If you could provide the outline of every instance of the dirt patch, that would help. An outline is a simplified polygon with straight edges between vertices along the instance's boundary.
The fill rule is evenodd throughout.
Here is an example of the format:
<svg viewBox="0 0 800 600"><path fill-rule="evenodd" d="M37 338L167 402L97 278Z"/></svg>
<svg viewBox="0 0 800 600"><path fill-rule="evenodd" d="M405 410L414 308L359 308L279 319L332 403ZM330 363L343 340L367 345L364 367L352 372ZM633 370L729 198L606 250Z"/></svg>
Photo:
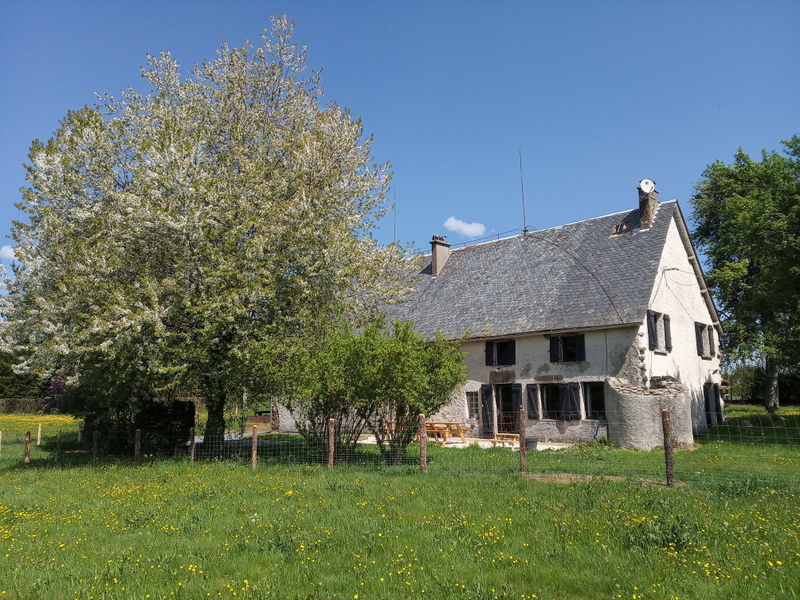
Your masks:
<svg viewBox="0 0 800 600"><path fill-rule="evenodd" d="M602 475L602 476L556 473L551 474L525 474L521 476L528 478L547 483L558 483L562 484L583 483L594 481L625 481L629 479L619 476ZM655 481L641 478L632 480L644 485L659 486L666 486L666 482ZM686 485L677 482L677 486Z"/></svg>

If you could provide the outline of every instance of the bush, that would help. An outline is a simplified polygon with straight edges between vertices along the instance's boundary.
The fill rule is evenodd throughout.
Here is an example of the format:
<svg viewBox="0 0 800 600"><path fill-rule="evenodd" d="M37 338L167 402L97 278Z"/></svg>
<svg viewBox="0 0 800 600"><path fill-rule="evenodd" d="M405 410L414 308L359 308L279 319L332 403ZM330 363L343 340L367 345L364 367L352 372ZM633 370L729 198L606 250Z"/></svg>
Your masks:
<svg viewBox="0 0 800 600"><path fill-rule="evenodd" d="M43 400L40 398L6 398L4 399L0 399L0 413L32 414L41 412L43 408Z"/></svg>

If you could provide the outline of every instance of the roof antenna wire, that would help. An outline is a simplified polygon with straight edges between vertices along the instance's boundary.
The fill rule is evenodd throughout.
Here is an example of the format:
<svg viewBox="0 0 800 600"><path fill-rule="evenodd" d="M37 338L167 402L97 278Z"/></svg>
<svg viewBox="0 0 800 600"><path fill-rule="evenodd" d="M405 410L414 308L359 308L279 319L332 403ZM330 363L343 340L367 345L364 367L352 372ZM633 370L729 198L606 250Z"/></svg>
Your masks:
<svg viewBox="0 0 800 600"><path fill-rule="evenodd" d="M519 166L520 172L521 194L522 205L523 223L523 234L528 233L528 229L527 225L526 214L525 200L524 189L523 168L522 163L522 156L521 145L519 148Z"/></svg>

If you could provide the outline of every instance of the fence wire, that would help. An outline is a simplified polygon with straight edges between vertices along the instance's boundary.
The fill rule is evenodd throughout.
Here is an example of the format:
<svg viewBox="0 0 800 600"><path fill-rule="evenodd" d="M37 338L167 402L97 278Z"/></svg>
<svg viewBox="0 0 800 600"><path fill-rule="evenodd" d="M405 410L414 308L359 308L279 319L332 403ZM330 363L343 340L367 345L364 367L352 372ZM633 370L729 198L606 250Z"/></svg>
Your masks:
<svg viewBox="0 0 800 600"><path fill-rule="evenodd" d="M266 431L250 427L228 431L217 440L189 429L152 429L127 431L123 434L46 424L22 430L11 426L0 418L0 464L5 468L21 465L73 465L116 462L144 462L170 459L188 466L197 461L224 460L265 469L277 465L317 465L337 468L351 466L376 469L397 468L446 475L498 472L543 479L582 480L593 478L625 478L661 484L667 481L665 450L661 446L650 451L621 449L602 437L580 443L560 443L516 435L478 438L472 430L461 440L459 435L442 436L426 435L423 443L418 440L408 445L400 460L393 460L370 433L360 433L351 444L342 443L348 432L336 432L333 449L325 435L312 441L296 434ZM778 415L765 414L731 418L696 437L691 447L676 447L673 454L675 482L744 492L798 485L800 481L800 412Z"/></svg>

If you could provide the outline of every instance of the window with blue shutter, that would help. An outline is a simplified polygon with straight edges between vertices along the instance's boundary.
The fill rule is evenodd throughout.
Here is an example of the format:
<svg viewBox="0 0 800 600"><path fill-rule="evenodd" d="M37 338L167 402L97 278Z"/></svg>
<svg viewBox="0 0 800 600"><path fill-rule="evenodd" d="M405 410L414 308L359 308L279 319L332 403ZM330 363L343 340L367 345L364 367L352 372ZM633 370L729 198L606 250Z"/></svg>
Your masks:
<svg viewBox="0 0 800 600"><path fill-rule="evenodd" d="M570 383L568 384L559 384L560 419L565 420L576 420L580 419L580 383Z"/></svg>
<svg viewBox="0 0 800 600"><path fill-rule="evenodd" d="M705 325L695 322L695 331L696 339L697 353L700 357L704 355L704 340Z"/></svg>
<svg viewBox="0 0 800 600"><path fill-rule="evenodd" d="M669 315L656 312L648 309L646 318L648 337L648 345L649 349L654 351L669 352L672 350L672 342Z"/></svg>
<svg viewBox="0 0 800 600"><path fill-rule="evenodd" d="M566 362L580 362L585 360L585 339L583 334L574 335L554 336L550 337L550 361L555 363Z"/></svg>
<svg viewBox="0 0 800 600"><path fill-rule="evenodd" d="M695 330L697 349L698 355L704 358L711 358L715 355L716 351L714 340L714 331L713 326L695 322Z"/></svg>
<svg viewBox="0 0 800 600"><path fill-rule="evenodd" d="M488 366L508 366L516 364L515 340L505 340L507 341L486 342L485 347L485 364Z"/></svg>
<svg viewBox="0 0 800 600"><path fill-rule="evenodd" d="M565 420L578 420L581 418L580 401L580 383L565 383L563 384L542 384L540 388L542 399L542 418L546 419Z"/></svg>

